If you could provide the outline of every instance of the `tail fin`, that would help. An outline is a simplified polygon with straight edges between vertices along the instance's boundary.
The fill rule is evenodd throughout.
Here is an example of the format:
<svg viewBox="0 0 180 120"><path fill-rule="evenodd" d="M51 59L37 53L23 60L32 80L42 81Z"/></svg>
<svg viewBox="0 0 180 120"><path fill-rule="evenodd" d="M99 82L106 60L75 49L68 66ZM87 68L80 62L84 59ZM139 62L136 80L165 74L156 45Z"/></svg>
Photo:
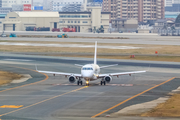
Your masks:
<svg viewBox="0 0 180 120"><path fill-rule="evenodd" d="M94 64L97 64L97 40L95 43L95 47L94 60Z"/></svg>

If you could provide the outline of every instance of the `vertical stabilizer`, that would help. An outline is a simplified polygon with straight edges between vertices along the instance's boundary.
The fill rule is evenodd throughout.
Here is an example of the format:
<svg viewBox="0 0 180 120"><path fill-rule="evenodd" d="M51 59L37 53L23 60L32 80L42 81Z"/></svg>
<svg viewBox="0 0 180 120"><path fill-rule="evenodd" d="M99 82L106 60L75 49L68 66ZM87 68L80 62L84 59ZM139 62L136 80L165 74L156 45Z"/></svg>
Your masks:
<svg viewBox="0 0 180 120"><path fill-rule="evenodd" d="M95 47L94 60L94 64L97 64L97 40L95 43Z"/></svg>

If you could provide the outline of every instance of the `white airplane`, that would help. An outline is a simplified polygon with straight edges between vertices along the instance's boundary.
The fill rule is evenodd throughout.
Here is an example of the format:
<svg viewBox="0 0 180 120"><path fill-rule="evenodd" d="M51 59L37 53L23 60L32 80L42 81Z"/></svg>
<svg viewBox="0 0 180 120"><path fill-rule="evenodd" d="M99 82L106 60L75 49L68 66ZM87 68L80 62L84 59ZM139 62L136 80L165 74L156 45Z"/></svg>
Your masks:
<svg viewBox="0 0 180 120"><path fill-rule="evenodd" d="M82 79L83 78L86 82L87 87L89 85L89 81L94 81L98 79L102 79L101 81L101 85L105 85L111 81L112 81L112 76L117 76L117 77L121 75L129 75L137 73L143 73L147 71L136 71L128 72L112 73L100 74L100 68L104 68L119 65L117 64L112 65L104 66L99 67L97 64L97 58L96 60L97 52L97 42L95 42L95 48L94 59L94 63L92 64L88 64L84 65L74 64L77 66L82 67L81 70L81 74L69 73L60 72L46 71L37 70L37 66L36 69L37 71L43 73L56 74L67 76L69 77L69 82L72 83L76 82L77 80L77 85L81 85L83 84Z"/></svg>

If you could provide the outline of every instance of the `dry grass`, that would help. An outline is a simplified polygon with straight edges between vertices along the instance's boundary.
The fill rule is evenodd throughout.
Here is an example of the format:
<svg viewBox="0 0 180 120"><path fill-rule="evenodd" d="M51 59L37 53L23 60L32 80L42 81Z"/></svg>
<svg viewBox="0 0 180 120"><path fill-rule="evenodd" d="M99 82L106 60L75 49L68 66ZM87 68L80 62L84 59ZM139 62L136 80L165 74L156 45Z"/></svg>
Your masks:
<svg viewBox="0 0 180 120"><path fill-rule="evenodd" d="M150 111L146 113L144 113L140 116L144 116L159 117L180 117L180 101L179 103L180 99L180 94L176 94L174 95L168 100L164 103L159 104L157 107Z"/></svg>
<svg viewBox="0 0 180 120"><path fill-rule="evenodd" d="M141 60L145 60L164 61L171 61L180 62L180 58L177 56L180 56L180 48L179 46L167 45L150 45L130 44L121 44L117 43L117 44L98 43L99 46L103 45L110 46L124 46L143 47L140 49L112 49L98 48L98 54L124 54L128 54L128 56L100 56L98 55L98 58L126 59L130 59L129 56L129 54L134 54L139 55L143 54L145 56L137 56L134 58L132 59ZM0 45L0 51L13 52L39 52L39 53L43 52L48 54L53 53L57 53L59 54L64 53L92 53L93 55L94 51L94 48L86 48L60 47L50 47L30 46L24 46L6 45ZM94 43L78 42L61 42L41 41L43 42L37 41L6 41L6 42L12 42L19 43L19 42L24 43L34 43L53 44L75 44L94 45ZM171 56L161 56L157 57L155 56L148 56L149 54L151 55L155 55L155 51L158 51L158 54L166 54ZM76 54L75 57L78 57L78 54ZM82 56L79 57L86 57L86 55ZM0 42L5 42L4 40ZM69 55L64 55L67 56Z"/></svg>
<svg viewBox="0 0 180 120"><path fill-rule="evenodd" d="M12 80L19 79L23 76L21 75L9 72L4 71L0 71L0 85L7 84L11 82Z"/></svg>

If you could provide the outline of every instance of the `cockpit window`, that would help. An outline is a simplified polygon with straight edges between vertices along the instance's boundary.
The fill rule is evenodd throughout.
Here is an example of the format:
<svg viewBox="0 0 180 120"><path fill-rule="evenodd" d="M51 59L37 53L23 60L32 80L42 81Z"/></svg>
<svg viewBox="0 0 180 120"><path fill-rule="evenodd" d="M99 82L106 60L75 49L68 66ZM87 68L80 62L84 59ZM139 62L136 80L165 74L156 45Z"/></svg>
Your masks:
<svg viewBox="0 0 180 120"><path fill-rule="evenodd" d="M93 68L82 68L82 70L93 70Z"/></svg>

